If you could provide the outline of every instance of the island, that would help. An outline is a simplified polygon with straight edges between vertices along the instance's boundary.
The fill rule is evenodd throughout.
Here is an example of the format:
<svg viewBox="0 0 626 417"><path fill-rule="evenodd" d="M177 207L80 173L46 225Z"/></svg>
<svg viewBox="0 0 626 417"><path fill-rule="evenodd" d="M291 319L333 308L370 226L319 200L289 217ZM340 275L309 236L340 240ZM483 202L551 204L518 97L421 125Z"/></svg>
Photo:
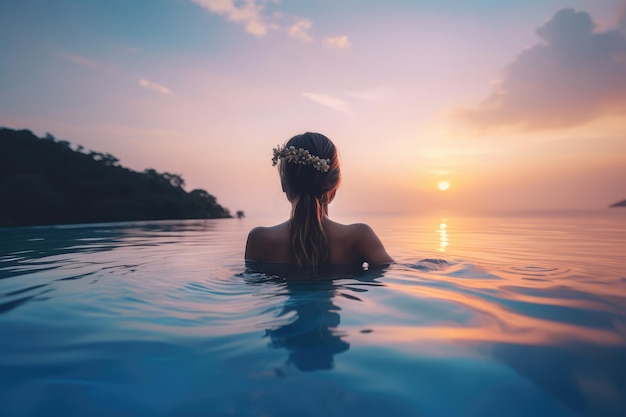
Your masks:
<svg viewBox="0 0 626 417"><path fill-rule="evenodd" d="M147 169L142 172L133 171L120 165L118 159L111 154L85 150L79 145L73 147L68 141L58 140L49 133L41 139L28 130L16 130L0 127L0 227L151 220L225 218L232 217L229 211L217 203L216 198L203 189L197 189L187 192L183 189L184 181L181 175Z"/></svg>
<svg viewBox="0 0 626 417"><path fill-rule="evenodd" d="M622 201L615 203L608 207L626 207L626 200L622 200Z"/></svg>

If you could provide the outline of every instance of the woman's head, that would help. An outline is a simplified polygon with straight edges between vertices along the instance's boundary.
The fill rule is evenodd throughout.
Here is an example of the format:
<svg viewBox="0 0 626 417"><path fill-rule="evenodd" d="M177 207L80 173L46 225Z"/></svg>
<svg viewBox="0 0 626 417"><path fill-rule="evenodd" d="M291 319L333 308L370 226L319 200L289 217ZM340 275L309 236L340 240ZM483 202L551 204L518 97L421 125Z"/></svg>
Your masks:
<svg viewBox="0 0 626 417"><path fill-rule="evenodd" d="M285 148L293 147L297 150L302 149L309 152L311 156L328 161L328 170L318 169L312 165L293 162L282 159L279 166L282 188L290 202L294 203L295 199L302 195L309 195L317 197L324 204L330 203L340 183L340 171L337 150L332 141L322 134L309 132L293 137L285 144Z"/></svg>
<svg viewBox="0 0 626 417"><path fill-rule="evenodd" d="M286 143L284 148L275 150L274 157L274 163L280 158L279 169L282 188L292 205L290 224L291 251L296 265L303 267L316 267L328 261L329 255L329 241L325 231L323 221L328 205L334 197L340 182L340 170L337 152L333 143L323 134L307 132L293 137Z"/></svg>

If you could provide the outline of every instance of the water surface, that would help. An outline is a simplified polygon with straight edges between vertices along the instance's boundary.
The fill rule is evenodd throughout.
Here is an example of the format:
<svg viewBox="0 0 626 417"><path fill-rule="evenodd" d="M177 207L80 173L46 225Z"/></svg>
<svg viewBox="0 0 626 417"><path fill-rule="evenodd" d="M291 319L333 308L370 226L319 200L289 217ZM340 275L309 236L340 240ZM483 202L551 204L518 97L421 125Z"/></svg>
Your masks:
<svg viewBox="0 0 626 417"><path fill-rule="evenodd" d="M243 247L248 229L262 223L261 219L153 222L0 229L0 416L382 416L626 416L626 211L601 212L495 217L380 217L367 219L381 237L397 263L383 270L374 269L313 282L293 282L243 269Z"/></svg>

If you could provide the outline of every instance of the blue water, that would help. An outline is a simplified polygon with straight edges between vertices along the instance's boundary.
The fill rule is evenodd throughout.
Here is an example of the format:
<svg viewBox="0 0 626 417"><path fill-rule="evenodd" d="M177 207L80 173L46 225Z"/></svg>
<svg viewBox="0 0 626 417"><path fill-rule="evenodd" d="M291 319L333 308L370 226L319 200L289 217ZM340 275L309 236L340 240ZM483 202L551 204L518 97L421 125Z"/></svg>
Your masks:
<svg viewBox="0 0 626 417"><path fill-rule="evenodd" d="M0 416L558 416L625 416L626 404L626 212L565 215L464 218L369 218L397 263L388 268L338 274L316 282L296 282L246 269L242 260L246 234L260 219L154 222L0 229Z"/></svg>

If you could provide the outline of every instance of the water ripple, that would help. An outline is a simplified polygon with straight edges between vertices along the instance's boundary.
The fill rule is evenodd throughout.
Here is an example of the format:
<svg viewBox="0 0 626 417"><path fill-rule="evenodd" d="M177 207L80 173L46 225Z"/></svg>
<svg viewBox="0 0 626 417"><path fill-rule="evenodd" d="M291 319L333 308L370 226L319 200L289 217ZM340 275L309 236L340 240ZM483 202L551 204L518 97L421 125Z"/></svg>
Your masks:
<svg viewBox="0 0 626 417"><path fill-rule="evenodd" d="M503 273L535 277L551 277L571 273L571 268L565 266L537 265L532 265L520 266L510 265L508 266L504 266L497 268Z"/></svg>
<svg viewBox="0 0 626 417"><path fill-rule="evenodd" d="M611 246L593 249L603 239L572 239L579 229L565 223L551 234L547 248L536 249L537 241L554 225L533 223L530 229L508 222L499 229L466 224L457 226L448 218L446 245L436 242L432 253L410 244L428 242L409 233L432 233L428 226L407 226L389 246L400 245L409 256L386 268L321 277L316 282L294 282L280 276L246 270L241 259L248 225L236 222L174 222L9 230L0 248L0 334L9 336L0 338L0 387L4 410L22 410L19 398L32 398L42 416L49 408L73 417L81 410L75 399L91 403L89 410L108 410L110 415L177 415L172 410L202 411L208 415L261 415L282 415L275 404L284 404L285 415L295 415L304 400L326 410L312 415L343 415L335 411L354 399L373 407L357 408L361 415L383 415L390 409L407 416L419 409L426 415L463 415L468 409L485 416L500 416L504 410L519 415L620 415L626 407L626 294L623 260L625 241L609 227ZM463 236L468 236L461 250L453 251ZM509 404L521 404L513 412Z"/></svg>

